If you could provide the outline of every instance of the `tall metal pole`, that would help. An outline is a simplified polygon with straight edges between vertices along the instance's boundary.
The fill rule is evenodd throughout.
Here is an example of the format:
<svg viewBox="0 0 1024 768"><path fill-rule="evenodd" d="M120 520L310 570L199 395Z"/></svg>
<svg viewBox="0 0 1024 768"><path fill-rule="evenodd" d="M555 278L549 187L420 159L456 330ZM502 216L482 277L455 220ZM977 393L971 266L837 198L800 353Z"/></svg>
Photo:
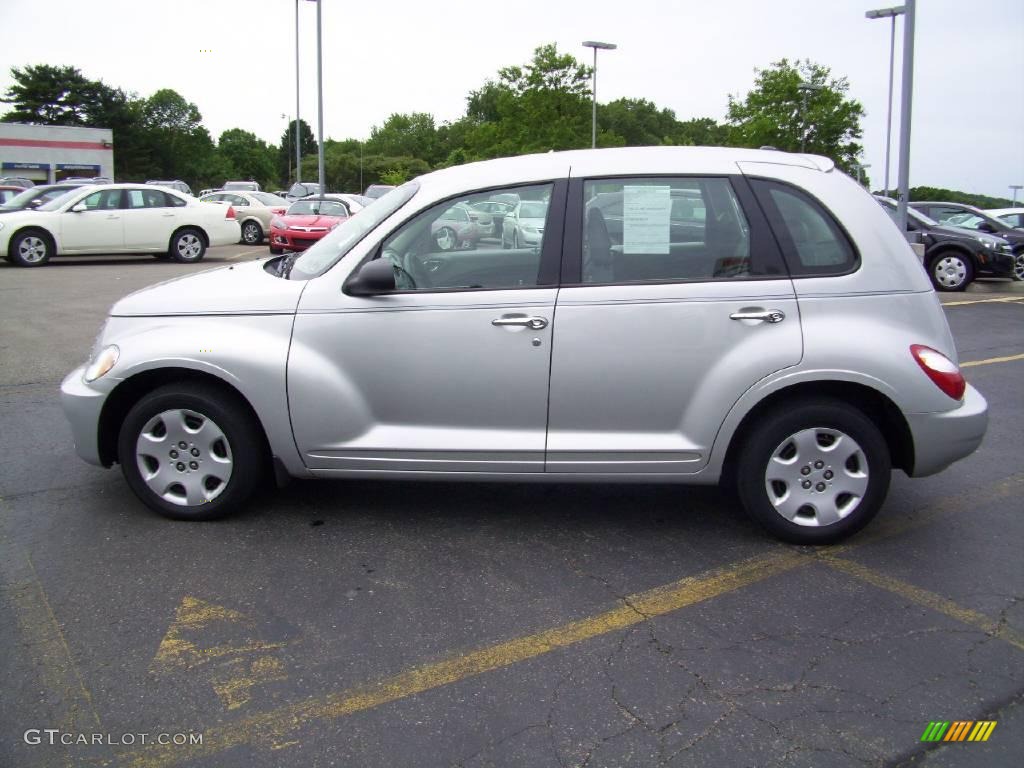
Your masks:
<svg viewBox="0 0 1024 768"><path fill-rule="evenodd" d="M1016 207L1017 203L1017 194L1019 190L1024 189L1024 186L1020 185L1008 185L1012 192L1013 207Z"/></svg>
<svg viewBox="0 0 1024 768"><path fill-rule="evenodd" d="M597 49L596 45L593 49L592 93L592 148L596 148L596 96L597 88L596 84L597 76Z"/></svg>
<svg viewBox="0 0 1024 768"><path fill-rule="evenodd" d="M326 192L325 177L324 143L323 126L323 92L322 69L322 0L317 0L317 69L318 91L318 136L319 140L318 163L318 177L321 194Z"/></svg>
<svg viewBox="0 0 1024 768"><path fill-rule="evenodd" d="M297 183L301 181L301 151L300 128L300 118L299 107L300 103L299 76L300 69L299 62L299 4L300 0L295 0L295 48L296 66L295 70L296 78L296 106L295 129L295 151L296 163L295 180Z"/></svg>
<svg viewBox="0 0 1024 768"><path fill-rule="evenodd" d="M898 177L897 222L904 232L907 228L907 206L909 194L909 177L913 78L914 35L916 11L916 0L906 0L905 9L901 111L900 142Z"/></svg>
<svg viewBox="0 0 1024 768"><path fill-rule="evenodd" d="M801 154L805 153L807 128L807 118L806 118L808 103L809 89L802 89L803 96L803 100L801 120L802 124L801 137L801 146L800 150Z"/></svg>
<svg viewBox="0 0 1024 768"><path fill-rule="evenodd" d="M884 195L889 197L891 137L892 107L894 80L894 56L896 15L891 16L891 28L890 51L889 73L887 124L885 159L885 184Z"/></svg>

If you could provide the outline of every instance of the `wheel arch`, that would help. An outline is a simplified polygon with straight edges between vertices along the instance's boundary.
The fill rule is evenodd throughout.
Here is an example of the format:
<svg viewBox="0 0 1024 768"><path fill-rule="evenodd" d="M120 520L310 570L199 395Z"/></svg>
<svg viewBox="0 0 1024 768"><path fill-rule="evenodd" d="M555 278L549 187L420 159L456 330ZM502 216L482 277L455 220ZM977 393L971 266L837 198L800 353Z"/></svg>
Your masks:
<svg viewBox="0 0 1024 768"><path fill-rule="evenodd" d="M941 242L934 245L926 255L926 263L929 270L936 259L949 252L954 252L959 255L966 257L973 269L977 272L978 264L975 253L969 248L957 242Z"/></svg>
<svg viewBox="0 0 1024 768"><path fill-rule="evenodd" d="M118 437L122 423L130 410L145 395L164 385L184 382L209 384L219 389L243 407L258 427L262 438L262 449L269 463L273 456L266 427L249 401L238 389L226 380L208 372L182 367L166 367L141 371L119 383L106 398L100 414L97 437L99 457L103 466L108 467L117 462L117 451Z"/></svg>
<svg viewBox="0 0 1024 768"><path fill-rule="evenodd" d="M867 416L879 429L888 446L893 467L901 469L908 474L912 473L915 459L913 437L908 423L897 405L887 396L878 390L861 383L837 380L798 382L772 392L755 404L743 417L730 438L723 462L721 476L724 482L730 483L734 480L739 450L758 422L769 412L795 404L809 397L830 397L855 407Z"/></svg>
<svg viewBox="0 0 1024 768"><path fill-rule="evenodd" d="M32 232L38 232L46 239L54 255L59 255L62 251L55 235L46 227L39 224L26 224L14 231L9 238L8 243L13 243L14 239L20 235Z"/></svg>
<svg viewBox="0 0 1024 768"><path fill-rule="evenodd" d="M170 251L173 246L175 238L184 231L191 230L198 232L203 241L206 248L209 248L210 244L209 236L205 229L199 224L190 223L180 225L173 230L168 241L167 250Z"/></svg>

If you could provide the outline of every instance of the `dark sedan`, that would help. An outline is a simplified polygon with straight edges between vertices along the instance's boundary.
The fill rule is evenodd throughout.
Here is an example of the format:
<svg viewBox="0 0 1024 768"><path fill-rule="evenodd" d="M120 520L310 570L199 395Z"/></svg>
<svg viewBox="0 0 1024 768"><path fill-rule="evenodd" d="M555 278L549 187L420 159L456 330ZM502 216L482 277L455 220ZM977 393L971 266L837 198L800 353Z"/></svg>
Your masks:
<svg viewBox="0 0 1024 768"><path fill-rule="evenodd" d="M1014 273L1014 256L1010 245L1006 240L989 234L944 226L917 210L908 206L908 231L919 233L925 246L924 265L937 291L963 291L977 276L1012 277ZM895 220L896 216L896 202L888 198L875 197L886 212Z"/></svg>
<svg viewBox="0 0 1024 768"><path fill-rule="evenodd" d="M1014 256L1014 271L1013 276L1015 280L1024 280L1024 232L978 208L966 204L928 201L908 203L911 207L923 213L943 225L966 229L998 236L1010 243Z"/></svg>

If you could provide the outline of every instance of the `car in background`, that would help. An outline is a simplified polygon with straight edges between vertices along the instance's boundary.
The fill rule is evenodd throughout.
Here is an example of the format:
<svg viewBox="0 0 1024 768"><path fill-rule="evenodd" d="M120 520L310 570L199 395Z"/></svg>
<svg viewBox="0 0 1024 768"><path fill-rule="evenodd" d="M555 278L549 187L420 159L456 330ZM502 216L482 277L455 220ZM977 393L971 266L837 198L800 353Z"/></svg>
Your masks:
<svg viewBox="0 0 1024 768"><path fill-rule="evenodd" d="M39 267L58 255L125 253L147 253L185 263L202 260L208 246L228 245L239 241L239 227L233 208L202 202L177 192L143 184L118 184L114 185L87 185L66 193L34 210L25 210L0 216L0 256L18 266Z"/></svg>
<svg viewBox="0 0 1024 768"><path fill-rule="evenodd" d="M72 176L60 180L56 183L75 183L81 185L87 185L110 184L114 183L113 179L109 177L76 177Z"/></svg>
<svg viewBox="0 0 1024 768"><path fill-rule="evenodd" d="M497 238L501 236L503 219L515 206L515 202L505 202L494 200L486 200L471 205L472 209L489 215L491 219L491 226L490 231L485 233L485 236ZM477 221L482 225L483 221Z"/></svg>
<svg viewBox="0 0 1024 768"><path fill-rule="evenodd" d="M284 214L277 216L271 221L269 250L273 254L280 254L286 251L302 251L314 244L350 217L351 211L343 201L324 196L306 198L293 202Z"/></svg>
<svg viewBox="0 0 1024 768"><path fill-rule="evenodd" d="M923 265L935 288L940 291L963 291L977 276L1012 277L1014 273L1014 257L1010 243L999 237L942 225L914 208L907 206L907 228L909 232L919 234L925 249ZM877 200L892 220L896 221L897 201L876 195Z"/></svg>
<svg viewBox="0 0 1024 768"><path fill-rule="evenodd" d="M3 177L0 177L0 185L16 187L24 189L35 186L35 182L25 177L7 176Z"/></svg>
<svg viewBox="0 0 1024 768"><path fill-rule="evenodd" d="M1008 242L1014 255L1013 278L1018 281L1024 280L1024 232L979 208L965 204L924 201L909 203L909 206L923 213L941 224L997 236Z"/></svg>
<svg viewBox="0 0 1024 768"><path fill-rule="evenodd" d="M321 189L319 183L307 182L295 182L284 195L285 199L290 202L306 197L323 194Z"/></svg>
<svg viewBox="0 0 1024 768"><path fill-rule="evenodd" d="M751 517L780 539L806 545L833 543L862 530L883 507L895 468L914 478L936 474L980 447L989 421L986 399L962 377L946 315L904 237L857 183L825 157L729 148L646 147L539 154L449 168L419 176L344 223L303 254L233 264L139 291L115 304L87 360L65 377L60 396L80 457L97 466L120 464L127 485L143 503L168 518L210 520L244 508L269 475L330 478L720 484L735 492ZM488 199L480 188L551 192L540 248L432 251L432 224L454 208ZM624 190L631 215L613 282L587 281L583 266L591 251L609 252L608 236L584 229L584 205L596 191ZM668 217L670 189L696 192L706 213L704 235L693 243L671 244ZM745 260L748 270L716 276L722 260ZM890 522L900 524L900 504L890 505ZM504 487L487 491L499 504ZM971 477L969 466L949 486ZM181 441L194 453L179 457Z"/></svg>
<svg viewBox="0 0 1024 768"><path fill-rule="evenodd" d="M250 180L251 181L227 181L222 187L223 190L228 191L261 191L261 188L258 182Z"/></svg>
<svg viewBox="0 0 1024 768"><path fill-rule="evenodd" d="M350 215L354 215L364 209L375 201L362 195L347 193L328 193L317 197L327 200L335 200L343 202L349 210Z"/></svg>
<svg viewBox="0 0 1024 768"><path fill-rule="evenodd" d="M18 188L18 194L0 206L0 214L24 210L33 210L71 191L79 189L83 184L63 182L58 184L34 186L26 189Z"/></svg>
<svg viewBox="0 0 1024 768"><path fill-rule="evenodd" d="M287 210L288 202L284 199L270 193L260 192L226 191L221 190L200 197L201 201L233 206L240 226L240 242L249 245L257 245L262 243L265 237L269 236L271 222L275 216L281 215Z"/></svg>
<svg viewBox="0 0 1024 768"><path fill-rule="evenodd" d="M205 196L214 192L221 191L221 188L207 188L201 190L197 196L197 197L201 198Z"/></svg>
<svg viewBox="0 0 1024 768"><path fill-rule="evenodd" d="M502 223L501 244L503 248L517 249L523 247L536 247L540 242L543 235L548 206L546 202L537 200L520 200L513 208L511 212L504 216Z"/></svg>
<svg viewBox="0 0 1024 768"><path fill-rule="evenodd" d="M379 198L396 188L394 185L370 184L366 189L363 194L367 197L375 199Z"/></svg>
<svg viewBox="0 0 1024 768"><path fill-rule="evenodd" d="M1006 223L1015 228L1024 230L1024 208L1002 208L1000 209L987 209L986 213Z"/></svg>
<svg viewBox="0 0 1024 768"><path fill-rule="evenodd" d="M431 233L434 245L438 251L443 252L476 248L481 236L480 229L471 217L471 207L465 203L459 203L448 208L437 218L431 223Z"/></svg>
<svg viewBox="0 0 1024 768"><path fill-rule="evenodd" d="M192 191L188 184L180 180L147 180L145 184L160 186L178 191L191 196L193 195Z"/></svg>
<svg viewBox="0 0 1024 768"><path fill-rule="evenodd" d="M10 185L0 185L0 206L4 205L13 200L16 196L24 191L24 188Z"/></svg>

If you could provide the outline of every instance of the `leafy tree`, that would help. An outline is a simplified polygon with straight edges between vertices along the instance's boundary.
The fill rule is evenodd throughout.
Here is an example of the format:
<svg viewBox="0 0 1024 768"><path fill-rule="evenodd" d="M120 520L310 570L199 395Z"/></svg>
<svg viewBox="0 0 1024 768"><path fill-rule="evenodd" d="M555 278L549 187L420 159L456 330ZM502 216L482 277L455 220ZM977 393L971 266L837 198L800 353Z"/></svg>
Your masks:
<svg viewBox="0 0 1024 768"><path fill-rule="evenodd" d="M432 115L425 113L412 113L406 114L396 113L389 116L382 126L372 128L371 135L364 148L365 153L373 154L416 157L424 160L432 165L442 160L434 119Z"/></svg>
<svg viewBox="0 0 1024 768"><path fill-rule="evenodd" d="M293 169L295 156L295 120L292 120L286 130L281 137L277 154L277 172L278 178L291 182L294 178L294 169L289 173L289 169ZM299 118L299 141L302 157L319 154L317 142L309 125L306 121Z"/></svg>
<svg viewBox="0 0 1024 768"><path fill-rule="evenodd" d="M231 174L233 178L258 180L263 184L270 185L275 176L275 150L252 133L239 128L234 128L223 132L219 139L217 149L219 155L228 163L232 170Z"/></svg>
<svg viewBox="0 0 1024 768"><path fill-rule="evenodd" d="M672 110L658 108L653 102L643 99L622 98L609 103L598 105L598 125L604 131L616 134L622 138L626 146L647 146L679 143L674 140L680 124Z"/></svg>
<svg viewBox="0 0 1024 768"><path fill-rule="evenodd" d="M762 70L758 70L754 88L741 100L730 95L728 102L728 122L732 128L730 141L739 146L755 147L769 145L785 151L800 151L802 139L806 144L806 152L830 156L844 171L851 172L862 151L859 141L862 135L860 121L864 114L862 104L845 96L850 86L846 78L831 78L829 68L804 60L791 63L785 58ZM802 83L808 83L817 88L804 94L798 87Z"/></svg>
<svg viewBox="0 0 1024 768"><path fill-rule="evenodd" d="M88 114L97 96L97 83L88 79L76 68L69 66L55 66L41 64L22 67L12 67L11 73L14 83L8 90L3 101L14 105L14 109L3 116L2 121L7 122L69 126L82 126L88 124Z"/></svg>
<svg viewBox="0 0 1024 768"><path fill-rule="evenodd" d="M983 209L1013 207L1014 203L1011 199L995 197L941 188L923 186L909 188L909 199L914 202L925 201L955 202L978 207Z"/></svg>
<svg viewBox="0 0 1024 768"><path fill-rule="evenodd" d="M146 144L157 175L163 178L177 178L199 187L221 183L225 180L220 177L224 167L217 163L214 144L208 132L202 125L202 117L197 107L172 89L161 89L145 100L142 106L142 124L146 132Z"/></svg>

